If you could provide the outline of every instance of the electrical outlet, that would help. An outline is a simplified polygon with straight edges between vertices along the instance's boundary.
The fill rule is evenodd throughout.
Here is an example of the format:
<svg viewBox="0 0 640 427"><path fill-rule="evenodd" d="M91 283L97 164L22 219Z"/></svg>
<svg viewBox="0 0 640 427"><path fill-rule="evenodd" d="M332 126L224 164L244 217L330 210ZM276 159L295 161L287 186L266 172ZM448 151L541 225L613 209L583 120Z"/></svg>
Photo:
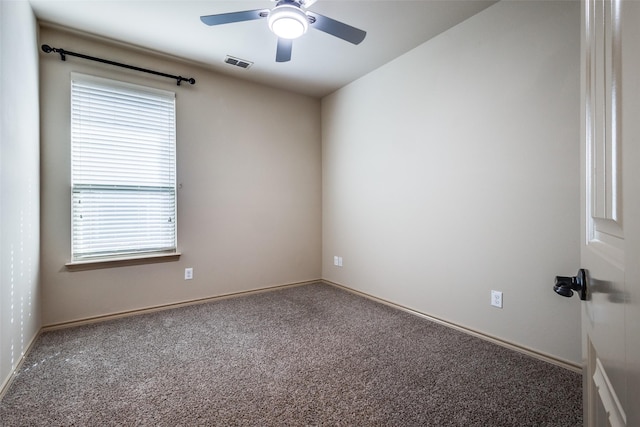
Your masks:
<svg viewBox="0 0 640 427"><path fill-rule="evenodd" d="M498 308L503 308L503 293L499 291L491 290L491 305Z"/></svg>
<svg viewBox="0 0 640 427"><path fill-rule="evenodd" d="M185 280L189 280L193 279L193 268L185 268L184 278Z"/></svg>
<svg viewBox="0 0 640 427"><path fill-rule="evenodd" d="M334 256L334 266L342 267L343 265L343 261L342 257L338 256Z"/></svg>

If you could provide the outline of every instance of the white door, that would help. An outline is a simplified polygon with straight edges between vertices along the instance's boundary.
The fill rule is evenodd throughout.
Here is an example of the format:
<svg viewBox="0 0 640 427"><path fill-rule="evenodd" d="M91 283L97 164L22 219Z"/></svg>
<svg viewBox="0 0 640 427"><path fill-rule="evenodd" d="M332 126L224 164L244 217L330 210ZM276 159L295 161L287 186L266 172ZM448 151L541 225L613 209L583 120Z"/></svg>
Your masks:
<svg viewBox="0 0 640 427"><path fill-rule="evenodd" d="M640 0L582 0L582 156L582 240L581 257L582 267L588 271L588 300L582 303L583 356L584 360L585 426L640 426Z"/></svg>

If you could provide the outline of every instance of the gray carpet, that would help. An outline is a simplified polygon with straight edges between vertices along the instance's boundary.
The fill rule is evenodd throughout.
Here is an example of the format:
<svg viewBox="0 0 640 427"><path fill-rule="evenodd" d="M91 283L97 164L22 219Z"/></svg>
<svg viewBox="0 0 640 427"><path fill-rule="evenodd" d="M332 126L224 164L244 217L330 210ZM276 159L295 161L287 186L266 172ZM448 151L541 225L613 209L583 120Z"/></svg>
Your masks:
<svg viewBox="0 0 640 427"><path fill-rule="evenodd" d="M0 426L82 426L137 425L162 426L234 426L319 425L342 426L582 426L581 375L324 284L313 284L50 332L41 334L0 405Z"/></svg>

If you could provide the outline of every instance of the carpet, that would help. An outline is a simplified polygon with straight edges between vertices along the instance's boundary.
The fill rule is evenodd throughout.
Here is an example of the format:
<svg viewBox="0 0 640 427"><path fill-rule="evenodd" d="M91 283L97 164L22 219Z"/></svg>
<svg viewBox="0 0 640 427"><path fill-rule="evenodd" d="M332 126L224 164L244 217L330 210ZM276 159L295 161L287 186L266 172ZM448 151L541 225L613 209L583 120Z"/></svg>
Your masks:
<svg viewBox="0 0 640 427"><path fill-rule="evenodd" d="M582 426L582 390L581 375L323 283L277 290L47 332L39 336L0 404L0 426L11 426L356 426Z"/></svg>

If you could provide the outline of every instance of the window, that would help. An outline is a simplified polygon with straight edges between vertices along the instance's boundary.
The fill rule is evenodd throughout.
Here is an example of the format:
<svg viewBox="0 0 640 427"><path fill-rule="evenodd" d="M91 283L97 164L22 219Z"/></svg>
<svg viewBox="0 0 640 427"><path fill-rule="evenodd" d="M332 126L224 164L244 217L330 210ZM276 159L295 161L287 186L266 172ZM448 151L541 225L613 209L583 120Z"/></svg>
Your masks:
<svg viewBox="0 0 640 427"><path fill-rule="evenodd" d="M71 86L71 159L72 213L72 263L110 258L132 258L176 252L176 190L175 97L174 93L73 73Z"/></svg>

